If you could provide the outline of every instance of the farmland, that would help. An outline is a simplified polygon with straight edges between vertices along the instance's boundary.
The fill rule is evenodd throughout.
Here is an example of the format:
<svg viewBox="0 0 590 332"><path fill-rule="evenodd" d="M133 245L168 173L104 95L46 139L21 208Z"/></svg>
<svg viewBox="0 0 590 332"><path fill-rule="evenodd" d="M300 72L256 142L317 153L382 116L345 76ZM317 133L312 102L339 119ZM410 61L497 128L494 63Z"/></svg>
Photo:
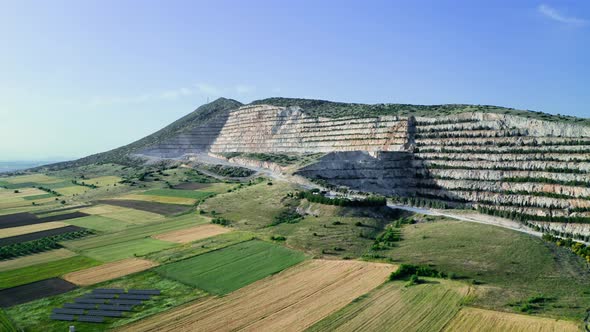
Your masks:
<svg viewBox="0 0 590 332"><path fill-rule="evenodd" d="M77 232L85 230L84 229L76 226L64 226L66 227L52 228L41 231L33 232L4 238L0 238L0 246L6 246L19 243L31 241L64 234Z"/></svg>
<svg viewBox="0 0 590 332"><path fill-rule="evenodd" d="M65 280L77 285L86 286L118 278L130 274L140 272L158 265L151 261L134 258L130 258L105 264L87 269L69 273L61 277Z"/></svg>
<svg viewBox="0 0 590 332"><path fill-rule="evenodd" d="M163 220L165 217L159 214L150 212L117 206L109 205L99 205L81 209L80 211L92 215L97 215L113 219L132 224L142 224L154 221Z"/></svg>
<svg viewBox="0 0 590 332"><path fill-rule="evenodd" d="M424 283L405 288L405 281L390 282L357 299L342 309L324 319L313 326L309 331L440 331L455 315L460 310L462 298L467 295L469 287L462 283L441 279L425 279Z"/></svg>
<svg viewBox="0 0 590 332"><path fill-rule="evenodd" d="M95 185L99 187L112 186L113 186L118 183L122 180L120 177L116 176L100 176L102 177L91 178L87 179L87 178L76 180L79 182L91 185Z"/></svg>
<svg viewBox="0 0 590 332"><path fill-rule="evenodd" d="M71 225L108 233L120 231L134 225L124 222L97 215L90 216L72 219L65 221L67 224Z"/></svg>
<svg viewBox="0 0 590 332"><path fill-rule="evenodd" d="M67 302L72 302L74 298L89 292L90 289L95 287L112 288L160 289L166 295L157 300L147 301L141 306L140 311L135 312L129 317L109 321L105 324L76 323L77 330L94 332L103 331L109 328L118 326L132 322L165 310L169 310L177 306L204 296L204 292L172 280L166 279L151 271L145 271L94 285L88 288L79 288L56 296L40 299L8 308L6 312L18 327L30 331L67 331L71 322L54 321L49 319L50 308L60 307Z"/></svg>
<svg viewBox="0 0 590 332"><path fill-rule="evenodd" d="M59 278L50 278L7 289L0 290L0 307L8 307L41 298L55 295L67 292L76 288L76 286Z"/></svg>
<svg viewBox="0 0 590 332"><path fill-rule="evenodd" d="M48 222L46 223L36 224L24 226L3 229L0 234L0 239L3 238L11 237L30 233L37 232L64 227L68 225L62 222Z"/></svg>
<svg viewBox="0 0 590 332"><path fill-rule="evenodd" d="M7 271L34 265L47 263L71 257L76 256L76 253L75 253L63 248L49 251L31 255L15 258L10 260L0 261L0 272Z"/></svg>
<svg viewBox="0 0 590 332"><path fill-rule="evenodd" d="M137 239L111 244L82 251L84 255L99 260L106 262L110 262L134 256L141 256L168 248L174 246L174 243L147 238L140 239Z"/></svg>
<svg viewBox="0 0 590 332"><path fill-rule="evenodd" d="M189 304L124 327L122 331L172 331L180 329L206 331L234 330L261 331L301 331L382 283L393 269L392 265L347 261L336 261L314 260L305 262L240 289L223 297L207 299Z"/></svg>
<svg viewBox="0 0 590 332"><path fill-rule="evenodd" d="M63 259L56 261L39 264L2 272L0 272L0 289L8 288L33 282L49 278L61 276L67 273L99 265L101 263L91 258L81 256L75 256Z"/></svg>
<svg viewBox="0 0 590 332"><path fill-rule="evenodd" d="M162 204L166 204L185 205L190 206L194 204L196 200L192 198L179 197L169 196L161 196L138 194L130 194L116 198L119 200L126 200L142 202L149 202Z"/></svg>
<svg viewBox="0 0 590 332"><path fill-rule="evenodd" d="M576 323L569 321L558 320L547 318L534 317L523 315L504 313L474 308L463 308L450 322L443 331L451 331L466 332L478 330L483 332L504 331L526 331L549 332L557 331L564 332L573 332L580 331L579 327Z"/></svg>
<svg viewBox="0 0 590 332"><path fill-rule="evenodd" d="M100 203L123 207L145 211L159 214L164 215L172 215L184 212L188 210L188 206L173 204L166 204L154 202L149 202L137 200L109 199L111 200L103 200L97 201Z"/></svg>
<svg viewBox="0 0 590 332"><path fill-rule="evenodd" d="M212 224L206 224L186 229L174 231L166 233L154 235L153 238L165 241L173 242L178 243L186 243L196 241L205 238L229 232L230 230L227 228Z"/></svg>
<svg viewBox="0 0 590 332"><path fill-rule="evenodd" d="M165 276L216 294L225 294L300 262L305 258L303 254L275 245L260 241L247 241L215 251L158 267L154 270Z"/></svg>
<svg viewBox="0 0 590 332"><path fill-rule="evenodd" d="M201 199L210 196L215 193L204 191L191 191L187 190L167 189L155 189L143 192L142 195L162 196L167 197L189 198L192 199Z"/></svg>

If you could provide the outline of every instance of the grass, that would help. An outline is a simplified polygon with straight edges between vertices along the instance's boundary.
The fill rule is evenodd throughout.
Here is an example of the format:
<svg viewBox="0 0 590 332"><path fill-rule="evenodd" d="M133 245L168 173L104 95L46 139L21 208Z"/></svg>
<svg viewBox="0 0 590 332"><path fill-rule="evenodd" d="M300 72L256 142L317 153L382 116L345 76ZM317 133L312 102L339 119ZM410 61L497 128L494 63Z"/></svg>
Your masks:
<svg viewBox="0 0 590 332"><path fill-rule="evenodd" d="M27 196L23 197L23 199L30 201L41 199L44 199L54 197L54 195L52 194L46 193L48 194L43 194Z"/></svg>
<svg viewBox="0 0 590 332"><path fill-rule="evenodd" d="M113 288L160 289L163 295L152 300L144 302L141 306L135 307L131 315L124 318L107 319L105 324L97 324L76 322L76 328L80 331L97 332L120 326L169 309L206 295L204 292L175 281L164 278L154 272L146 271L116 279L55 296L46 298L15 306L7 309L7 313L17 326L27 331L67 331L72 322L53 321L49 318L52 308L62 307L64 303L70 302L94 288Z"/></svg>
<svg viewBox="0 0 590 332"><path fill-rule="evenodd" d="M0 272L0 289L8 288L29 283L62 275L71 272L98 265L101 263L91 258L81 256L72 257L52 262L44 263L8 271Z"/></svg>
<svg viewBox="0 0 590 332"><path fill-rule="evenodd" d="M3 309L0 309L0 331L7 332L16 332L18 331L11 320L7 315Z"/></svg>
<svg viewBox="0 0 590 332"><path fill-rule="evenodd" d="M202 254L211 251L223 248L242 242L254 239L256 235L250 232L234 231L193 242L149 254L145 257L148 259L163 264L182 260Z"/></svg>
<svg viewBox="0 0 590 332"><path fill-rule="evenodd" d="M74 185L72 186L54 189L56 191L62 195L67 196L79 195L88 191L92 189L82 186Z"/></svg>
<svg viewBox="0 0 590 332"><path fill-rule="evenodd" d="M92 229L101 232L109 233L114 232L120 231L127 228L133 226L129 224L121 221L108 218L96 215L79 218L66 220L64 222L71 225Z"/></svg>
<svg viewBox="0 0 590 332"><path fill-rule="evenodd" d="M145 195L161 196L168 197L188 198L195 199L202 199L210 196L214 194L213 192L195 190L195 191L175 189L154 189L143 192L142 194Z"/></svg>
<svg viewBox="0 0 590 332"><path fill-rule="evenodd" d="M82 251L83 254L87 256L101 261L108 262L114 261L135 256L142 256L154 252L169 248L176 245L175 243L158 240L150 238L143 238L116 243Z"/></svg>
<svg viewBox="0 0 590 332"><path fill-rule="evenodd" d="M14 184L30 183L47 184L60 182L64 180L54 177L48 176L44 174L34 174L17 176L13 177L4 178L3 181Z"/></svg>
<svg viewBox="0 0 590 332"><path fill-rule="evenodd" d="M394 249L378 253L401 263L425 264L432 265L438 270L447 273L453 273L460 277L483 284L477 288L480 295L472 304L490 309L511 311L516 310L512 304L540 294L553 300L540 307L535 313L556 317L563 317L581 321L590 305L590 273L582 259L568 251L534 237L498 227L443 219L442 221L409 225L403 228L403 239Z"/></svg>
<svg viewBox="0 0 590 332"><path fill-rule="evenodd" d="M117 220L128 223L135 224L143 224L159 220L163 220L164 216L154 213L128 208L121 207L110 205L99 205L82 209L79 211L93 215L97 215Z"/></svg>
<svg viewBox="0 0 590 332"><path fill-rule="evenodd" d="M409 287L405 287L405 282L399 281L387 283L359 298L340 310L328 316L310 328L308 332L327 331L426 331L440 331L455 315L461 309L461 301L467 293L468 286L462 283L439 279L423 278L423 283Z"/></svg>
<svg viewBox="0 0 590 332"><path fill-rule="evenodd" d="M87 184L91 185L95 185L99 187L109 186L113 186L113 185L118 183L122 180L120 177L116 176L103 176L94 178L85 179L87 178L81 179L77 179L78 182Z"/></svg>
<svg viewBox="0 0 590 332"><path fill-rule="evenodd" d="M154 270L162 275L216 294L226 294L267 276L276 273L305 259L304 254L283 247L260 241L255 240L240 243L235 245L177 262L158 267Z"/></svg>
<svg viewBox="0 0 590 332"><path fill-rule="evenodd" d="M12 270L34 265L47 263L52 262L71 257L76 256L77 254L66 249L63 248L40 253L16 258L10 260L0 261L0 272Z"/></svg>
<svg viewBox="0 0 590 332"><path fill-rule="evenodd" d="M208 220L192 213L178 217L144 225L140 225L117 232L109 234L100 235L79 240L64 242L65 246L74 250L87 250L129 241L146 238L152 235L180 229L187 228L201 224L206 223Z"/></svg>

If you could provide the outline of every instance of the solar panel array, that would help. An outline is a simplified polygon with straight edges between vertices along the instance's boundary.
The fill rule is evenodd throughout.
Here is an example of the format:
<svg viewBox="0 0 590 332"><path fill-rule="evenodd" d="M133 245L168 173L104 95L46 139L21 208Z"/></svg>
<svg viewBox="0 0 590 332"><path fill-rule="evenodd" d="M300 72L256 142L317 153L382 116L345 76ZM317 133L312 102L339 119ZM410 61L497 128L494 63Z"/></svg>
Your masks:
<svg viewBox="0 0 590 332"><path fill-rule="evenodd" d="M130 289L126 292L120 288L98 288L89 293L78 298L74 299L74 303L65 303L62 308L54 308L50 317L52 320L71 321L98 323L103 323L106 317L113 318L124 317L123 313L132 311L133 307L137 305L141 305L145 300L150 300L152 296L161 294L160 290L154 289Z"/></svg>

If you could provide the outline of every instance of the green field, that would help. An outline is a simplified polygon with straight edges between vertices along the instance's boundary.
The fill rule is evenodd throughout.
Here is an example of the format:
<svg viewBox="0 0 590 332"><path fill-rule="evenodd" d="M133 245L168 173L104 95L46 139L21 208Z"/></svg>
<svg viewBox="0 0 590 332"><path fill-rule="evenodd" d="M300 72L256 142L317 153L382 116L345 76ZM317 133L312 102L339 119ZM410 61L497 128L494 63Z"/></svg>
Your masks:
<svg viewBox="0 0 590 332"><path fill-rule="evenodd" d="M64 248L59 248L61 249L57 249L16 258L8 260L0 261L0 272L12 270L34 265L47 263L61 260L63 259L72 257L78 255Z"/></svg>
<svg viewBox="0 0 590 332"><path fill-rule="evenodd" d="M155 271L166 277L191 285L215 294L226 294L267 276L278 272L304 260L305 256L301 253L283 247L260 241L253 240L241 243L181 261L157 267Z"/></svg>
<svg viewBox="0 0 590 332"><path fill-rule="evenodd" d="M23 199L31 201L34 200L49 198L54 197L54 196L55 195L47 193L49 194L43 194L28 196L23 197Z"/></svg>
<svg viewBox="0 0 590 332"><path fill-rule="evenodd" d="M11 320L6 314L3 309L0 309L0 331L7 332L16 332L18 331Z"/></svg>
<svg viewBox="0 0 590 332"><path fill-rule="evenodd" d="M409 287L405 287L406 281L389 282L367 294L358 298L345 307L320 321L310 328L308 332L329 331L422 331L426 332L439 331L451 320L461 307L461 301L467 293L468 286L462 283L441 279L423 278L423 283Z"/></svg>
<svg viewBox="0 0 590 332"><path fill-rule="evenodd" d="M448 273L454 273L458 277L476 281L481 294L475 301L475 305L490 309L516 311L520 311L519 303L532 297L542 295L549 299L543 306L530 312L551 316L582 320L590 306L590 274L584 261L573 253L531 236L499 227L465 222L442 220L436 222L408 225L403 228L403 239L394 249L379 254L392 258L395 262L433 265L436 269Z"/></svg>
<svg viewBox="0 0 590 332"><path fill-rule="evenodd" d="M93 215L85 217L80 218L65 220L64 222L71 225L92 229L101 232L115 232L120 231L132 226L132 225L121 221L108 218L96 215L92 216Z"/></svg>
<svg viewBox="0 0 590 332"><path fill-rule="evenodd" d="M157 252L151 253L146 256L147 259L164 264L182 260L202 254L211 251L219 249L242 242L251 240L256 237L256 233L237 231L230 232L203 239L193 242L177 246Z"/></svg>
<svg viewBox="0 0 590 332"><path fill-rule="evenodd" d="M154 252L175 246L175 243L158 240L150 238L141 238L143 239L138 239L106 245L95 248L81 251L83 254L89 257L106 262L114 261L135 256L142 256Z"/></svg>
<svg viewBox="0 0 590 332"><path fill-rule="evenodd" d="M74 250L85 250L102 247L108 245L146 238L152 235L158 234L180 229L187 228L208 222L208 220L195 214L188 214L178 217L144 225L140 225L118 232L85 238L80 240L70 241L64 243L65 246Z"/></svg>
<svg viewBox="0 0 590 332"><path fill-rule="evenodd" d="M74 256L74 257L63 259L58 261L50 262L13 270L2 272L0 272L0 289L8 288L33 282L63 275L67 273L95 266L100 265L100 262L90 258L82 256Z"/></svg>
<svg viewBox="0 0 590 332"><path fill-rule="evenodd" d="M52 308L57 308L68 302L72 302L75 298L87 293L94 288L118 288L157 289L161 290L162 295L152 300L144 302L141 306L137 306L129 317L121 318L106 319L106 323L102 324L82 323L76 321L76 331L95 332L102 331L129 323L196 299L207 295L202 291L169 279L163 278L154 272L146 271L87 287L74 290L63 294L34 301L8 308L7 312L18 327L28 331L67 331L72 322L56 321L49 319Z"/></svg>
<svg viewBox="0 0 590 332"><path fill-rule="evenodd" d="M214 194L213 192L201 191L182 190L178 189L152 189L154 190L149 190L142 193L144 195L160 196L185 198L200 199L208 197Z"/></svg>

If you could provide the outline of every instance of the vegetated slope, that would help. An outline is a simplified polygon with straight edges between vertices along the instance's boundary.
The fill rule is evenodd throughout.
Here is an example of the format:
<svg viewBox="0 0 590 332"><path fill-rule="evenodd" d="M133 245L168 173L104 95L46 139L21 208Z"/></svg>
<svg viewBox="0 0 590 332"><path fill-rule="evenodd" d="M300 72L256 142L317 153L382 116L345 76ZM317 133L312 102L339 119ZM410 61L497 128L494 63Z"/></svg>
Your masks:
<svg viewBox="0 0 590 332"><path fill-rule="evenodd" d="M73 161L63 162L36 168L36 170L45 168L53 170L92 164L99 163L107 163L128 164L133 165L137 163L130 155L144 148L158 143L175 136L196 126L204 123L217 116L220 116L228 112L241 106L240 102L230 99L220 98L212 102L201 106L194 111L156 132L139 140L127 145L102 153L92 155Z"/></svg>

